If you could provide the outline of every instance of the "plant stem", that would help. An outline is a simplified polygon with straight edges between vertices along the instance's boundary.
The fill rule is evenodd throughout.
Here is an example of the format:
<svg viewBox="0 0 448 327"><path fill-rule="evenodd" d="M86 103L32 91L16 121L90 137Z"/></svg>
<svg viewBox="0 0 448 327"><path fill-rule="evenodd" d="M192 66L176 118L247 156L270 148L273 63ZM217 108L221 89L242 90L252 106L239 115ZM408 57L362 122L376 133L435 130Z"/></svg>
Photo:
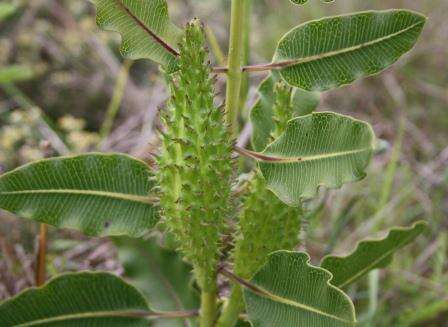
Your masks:
<svg viewBox="0 0 448 327"><path fill-rule="evenodd" d="M208 292L202 291L201 296L200 320L200 327L213 327L215 322L217 306L216 298L217 296L216 292Z"/></svg>
<svg viewBox="0 0 448 327"><path fill-rule="evenodd" d="M250 21L252 5L252 0L245 0L244 12L243 31L243 38L242 59L241 63L243 66L248 65L250 58L250 37L251 21ZM240 102L239 107L244 109L246 103L249 90L249 75L247 72L243 72L241 85L240 96ZM246 114L246 110L243 112Z"/></svg>
<svg viewBox="0 0 448 327"><path fill-rule="evenodd" d="M226 59L224 54L220 46L217 38L215 34L212 29L208 26L206 26L205 29L206 36L212 52L214 55L218 64L221 65L225 65L226 63Z"/></svg>
<svg viewBox="0 0 448 327"><path fill-rule="evenodd" d="M230 35L228 59L228 68L227 73L228 77L227 81L226 98L226 120L233 137L236 137L238 132L238 121L240 98L242 75L242 68L241 68L243 49L244 31L244 14L245 2L248 0L232 0L231 7L231 16Z"/></svg>
<svg viewBox="0 0 448 327"><path fill-rule="evenodd" d="M113 92L112 98L109 104L105 117L104 121L101 127L100 132L101 142L103 142L105 138L107 138L110 133L116 116L120 108L129 73L129 70L132 65L133 61L126 59L123 63L118 75Z"/></svg>
<svg viewBox="0 0 448 327"><path fill-rule="evenodd" d="M218 321L217 327L233 327L237 323L239 314L244 310L242 289L240 285L234 284L232 288L231 294L223 310L223 312Z"/></svg>
<svg viewBox="0 0 448 327"><path fill-rule="evenodd" d="M38 243L38 251L36 263L36 269L35 280L36 286L40 286L44 284L46 280L46 261L47 239L47 234L48 228L46 224L41 223L40 226L39 236Z"/></svg>

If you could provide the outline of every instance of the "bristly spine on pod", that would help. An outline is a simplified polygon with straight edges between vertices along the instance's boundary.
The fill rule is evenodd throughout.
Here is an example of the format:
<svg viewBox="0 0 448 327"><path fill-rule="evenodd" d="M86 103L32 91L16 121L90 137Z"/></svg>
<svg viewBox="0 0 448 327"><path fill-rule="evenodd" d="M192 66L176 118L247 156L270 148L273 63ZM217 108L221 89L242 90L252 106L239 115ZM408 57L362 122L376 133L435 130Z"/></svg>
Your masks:
<svg viewBox="0 0 448 327"><path fill-rule="evenodd" d="M175 236L182 252L188 261L193 264L197 280L201 288L208 292L216 291L215 286L216 272L221 248L220 239L225 227L225 223L231 211L230 195L231 191L232 162L231 158L232 148L231 138L226 127L223 111L214 105L214 78L211 73L202 24L195 19L187 24L185 36L180 45L179 70L167 78L171 94L171 99L162 117L165 130L161 136L162 142L161 153L158 160L159 171L157 175L159 183L162 213L167 227Z"/></svg>

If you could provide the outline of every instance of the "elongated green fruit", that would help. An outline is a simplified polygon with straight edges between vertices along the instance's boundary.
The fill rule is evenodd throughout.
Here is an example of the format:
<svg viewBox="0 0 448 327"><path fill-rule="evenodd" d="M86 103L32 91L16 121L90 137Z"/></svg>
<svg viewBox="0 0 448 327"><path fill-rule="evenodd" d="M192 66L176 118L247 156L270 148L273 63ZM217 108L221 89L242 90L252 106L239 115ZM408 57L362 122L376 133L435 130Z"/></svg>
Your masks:
<svg viewBox="0 0 448 327"><path fill-rule="evenodd" d="M276 97L274 94L275 87L281 79L280 74L273 70L270 75L259 84L258 93L259 98L254 105L250 113L250 119L253 126L252 139L252 145L255 151L263 151L268 144L272 141L272 133L275 128L275 119L273 110ZM292 92L291 105L287 105L283 110L290 108L292 111L286 120L288 120L292 118L309 114L315 110L320 101L320 95L316 92L309 92L295 87Z"/></svg>
<svg viewBox="0 0 448 327"><path fill-rule="evenodd" d="M302 213L301 207L289 207L276 197L267 187L266 182L259 171L249 183L248 193L243 200L243 209L240 217L239 228L237 233L234 254L234 271L240 278L250 279L253 275L266 261L269 253L282 249L291 250L299 243L298 237ZM283 82L278 82L274 88L273 115L274 127L270 137L275 138L282 134L289 120L293 115L293 111L291 99L293 90ZM236 322L238 315L244 308L241 285L235 284L223 315L219 322L219 327L232 326Z"/></svg>
<svg viewBox="0 0 448 327"><path fill-rule="evenodd" d="M169 106L163 117L165 124L165 130L162 135L162 151L158 160L159 168L158 178L161 190L161 205L166 224L176 237L182 252L193 265L200 286L204 292L215 292L216 269L220 251L220 238L230 208L231 150L230 137L224 122L224 112L213 105L214 89L207 57L208 53L204 47L204 35L201 25L197 19L187 25L186 35L180 46L179 71L168 79L172 96Z"/></svg>

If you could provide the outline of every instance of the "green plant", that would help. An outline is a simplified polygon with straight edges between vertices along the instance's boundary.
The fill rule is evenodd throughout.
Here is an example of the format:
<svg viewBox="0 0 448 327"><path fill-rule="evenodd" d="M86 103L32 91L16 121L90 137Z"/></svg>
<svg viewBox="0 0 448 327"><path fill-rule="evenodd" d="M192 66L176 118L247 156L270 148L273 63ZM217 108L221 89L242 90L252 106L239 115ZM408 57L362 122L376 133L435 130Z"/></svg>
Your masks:
<svg viewBox="0 0 448 327"><path fill-rule="evenodd" d="M28 290L0 305L1 326L30 325L46 325L66 323L106 326L145 326L148 319L171 319L166 325L176 325L185 318L189 324L204 326L235 326L244 310L253 326L333 326L354 325L356 321L354 305L342 289L372 270L385 267L396 251L410 242L425 230L425 222L419 222L409 228L393 228L385 239L361 242L354 252L346 257L326 256L319 267L309 264L309 254L291 251L298 247L304 200L314 197L319 187L338 188L344 184L362 179L376 146L373 130L368 123L331 112L314 112L319 102L319 92L332 89L380 72L413 47L425 23L423 15L405 10L372 11L325 18L296 26L280 40L271 64L246 66L250 0L232 0L229 52L227 67L211 67L203 27L195 18L182 31L170 21L165 0L94 0L99 26L122 34L122 54L131 59L151 59L161 65L171 96L169 103L161 113L160 148L154 168L126 155L95 153L41 160L18 168L0 177L0 207L23 217L58 227L76 229L93 236L120 236L142 237L157 227L192 268L194 279L200 292L200 307L190 308L198 302L194 289L182 284L174 292L182 293L179 310L151 298L151 290L147 291L152 308L136 289L119 278L104 273L82 273L59 276L41 288ZM253 125L252 150L235 145L247 87L243 74L270 70L269 75L259 87L259 99L249 115ZM215 105L214 73L228 75L225 108ZM231 295L221 303L218 280L220 274L231 282ZM127 243L121 249L147 247L156 253L157 245L143 243L138 245ZM161 263L168 254L162 253L152 258ZM110 116L115 116L116 106L111 103ZM181 264L184 272L185 264L175 257L173 263ZM238 162L247 159L250 170ZM183 273L176 281L189 280ZM234 160L233 153L239 154L241 158ZM105 128L110 131L110 121Z"/></svg>

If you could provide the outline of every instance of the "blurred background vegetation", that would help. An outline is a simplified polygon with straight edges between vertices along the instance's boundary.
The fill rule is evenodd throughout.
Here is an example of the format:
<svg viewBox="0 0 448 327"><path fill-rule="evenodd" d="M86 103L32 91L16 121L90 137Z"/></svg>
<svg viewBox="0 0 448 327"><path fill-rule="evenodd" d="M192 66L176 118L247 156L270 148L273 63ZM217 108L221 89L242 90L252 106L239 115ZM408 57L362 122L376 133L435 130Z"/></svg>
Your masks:
<svg viewBox="0 0 448 327"><path fill-rule="evenodd" d="M328 4L313 0L301 7L293 6L286 0L254 0L253 8L250 63L269 62L279 37L292 27L309 19L367 9L405 8L417 10L427 15L429 20L417 47L386 72L334 91L323 93L319 110L331 109L371 122L378 137L382 140L383 150L375 156L366 179L337 191L321 191L318 198L307 203L307 216L301 235L303 248L310 252L315 263L328 252L343 253L349 251L362 238L392 226L409 225L420 218L428 221L431 227L425 235L399 253L390 267L381 272L379 285L369 285L367 277L348 291L356 303L359 315L375 312L370 322L376 326L448 326L448 141L448 27L446 20L448 0L418 1L341 0ZM123 61L118 52L120 39L117 34L99 31L95 24L93 6L86 0L7 0L0 3L0 171L5 172L25 163L45 157L90 151L115 151L124 152L149 160L155 140L154 130L157 126L157 112L167 98L163 80L155 64L145 61ZM31 222L17 219L1 211L0 236L0 300L34 284L34 266L38 225ZM48 266L49 274L82 269L108 270L120 274L124 271L117 259L115 247L106 239L87 239L76 232L51 230ZM180 26L193 17L200 17L225 53L226 49L230 1L223 0L169 0L170 11ZM256 87L264 74L251 75L248 108L256 97ZM219 64L222 60L215 46L212 62ZM219 78L217 86L222 95L223 80ZM380 288L375 297L375 286Z"/></svg>

